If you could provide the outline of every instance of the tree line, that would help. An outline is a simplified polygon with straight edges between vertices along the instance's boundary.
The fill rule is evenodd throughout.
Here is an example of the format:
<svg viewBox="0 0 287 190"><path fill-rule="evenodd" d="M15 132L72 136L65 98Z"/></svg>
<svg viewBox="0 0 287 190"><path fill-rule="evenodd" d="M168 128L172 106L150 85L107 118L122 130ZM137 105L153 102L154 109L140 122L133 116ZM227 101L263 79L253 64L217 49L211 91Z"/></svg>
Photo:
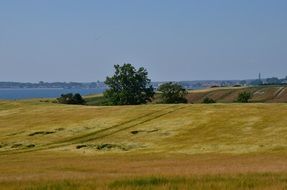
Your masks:
<svg viewBox="0 0 287 190"><path fill-rule="evenodd" d="M113 75L106 78L105 83L109 88L104 92L104 97L107 101L106 105L134 105L145 104L153 101L155 94L155 90L151 84L151 81L145 68L141 67L138 69L128 63L121 65L115 65L114 67L115 71ZM157 90L158 94L160 97L160 103L172 104L177 103L187 103L187 99L186 97L188 93L184 87L177 83L172 82L168 82L159 86ZM56 100L60 103L67 104L84 104L86 103L80 94L74 94L70 93L68 94L63 94ZM251 97L251 93L248 92L240 93L237 99L238 102L248 102ZM206 97L203 101L203 103L216 103L216 101L210 98Z"/></svg>

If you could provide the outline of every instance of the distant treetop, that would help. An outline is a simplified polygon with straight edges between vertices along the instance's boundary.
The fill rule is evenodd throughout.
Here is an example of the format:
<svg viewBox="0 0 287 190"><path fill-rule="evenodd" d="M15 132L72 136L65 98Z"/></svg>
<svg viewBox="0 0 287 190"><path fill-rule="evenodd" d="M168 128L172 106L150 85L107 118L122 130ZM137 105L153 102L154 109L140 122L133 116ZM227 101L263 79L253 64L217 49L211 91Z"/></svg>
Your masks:
<svg viewBox="0 0 287 190"><path fill-rule="evenodd" d="M187 103L187 101L186 97L187 93L186 89L181 86L181 85L176 83L168 82L169 83L162 84L158 89L161 93L161 102L164 103Z"/></svg>

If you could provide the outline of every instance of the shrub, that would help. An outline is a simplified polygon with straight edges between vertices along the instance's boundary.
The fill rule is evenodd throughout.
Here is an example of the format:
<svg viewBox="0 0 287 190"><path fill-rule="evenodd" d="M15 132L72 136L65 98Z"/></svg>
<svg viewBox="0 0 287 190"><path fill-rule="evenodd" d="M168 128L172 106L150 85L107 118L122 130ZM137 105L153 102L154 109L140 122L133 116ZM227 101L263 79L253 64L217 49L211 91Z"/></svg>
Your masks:
<svg viewBox="0 0 287 190"><path fill-rule="evenodd" d="M77 104L82 105L86 103L85 101L79 93L73 94L74 93L70 93L66 94L62 94L61 97L57 98L57 102L59 103L66 104Z"/></svg>
<svg viewBox="0 0 287 190"><path fill-rule="evenodd" d="M205 97L202 103L207 104L216 103L216 101L214 99L206 97L206 99Z"/></svg>
<svg viewBox="0 0 287 190"><path fill-rule="evenodd" d="M246 92L241 92L238 96L236 102L244 103L248 103L251 98L252 98L252 94L249 92L244 91Z"/></svg>
<svg viewBox="0 0 287 190"><path fill-rule="evenodd" d="M162 93L160 94L161 98L161 102L164 103L187 103L187 101L186 97L187 93L186 89L184 89L181 85L176 83L169 82L167 83L163 84L157 89Z"/></svg>

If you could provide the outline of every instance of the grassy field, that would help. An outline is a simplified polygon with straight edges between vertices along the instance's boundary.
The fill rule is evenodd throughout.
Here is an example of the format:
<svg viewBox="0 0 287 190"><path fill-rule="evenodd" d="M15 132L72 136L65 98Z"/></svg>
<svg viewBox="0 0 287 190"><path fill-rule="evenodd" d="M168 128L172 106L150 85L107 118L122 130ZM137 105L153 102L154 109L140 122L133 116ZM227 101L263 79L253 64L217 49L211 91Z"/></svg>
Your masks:
<svg viewBox="0 0 287 190"><path fill-rule="evenodd" d="M0 189L169 189L287 189L287 104L264 104L260 103L246 104L214 104L210 105L196 104L164 105L120 106L115 107L62 105L36 100L27 101L0 101Z"/></svg>

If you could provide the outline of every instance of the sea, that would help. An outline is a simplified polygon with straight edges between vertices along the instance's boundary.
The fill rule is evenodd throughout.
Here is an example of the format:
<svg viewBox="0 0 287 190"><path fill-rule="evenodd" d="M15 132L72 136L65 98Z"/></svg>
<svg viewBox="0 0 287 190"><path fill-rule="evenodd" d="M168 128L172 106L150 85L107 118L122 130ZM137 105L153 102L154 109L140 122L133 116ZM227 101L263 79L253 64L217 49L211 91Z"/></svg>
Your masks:
<svg viewBox="0 0 287 190"><path fill-rule="evenodd" d="M81 95L85 95L98 94L102 93L106 90L103 88L84 89L70 88L72 89L52 88L4 88L0 88L0 99L5 100L19 100L24 99L43 98L56 98L60 96L61 94L72 93L80 93Z"/></svg>

